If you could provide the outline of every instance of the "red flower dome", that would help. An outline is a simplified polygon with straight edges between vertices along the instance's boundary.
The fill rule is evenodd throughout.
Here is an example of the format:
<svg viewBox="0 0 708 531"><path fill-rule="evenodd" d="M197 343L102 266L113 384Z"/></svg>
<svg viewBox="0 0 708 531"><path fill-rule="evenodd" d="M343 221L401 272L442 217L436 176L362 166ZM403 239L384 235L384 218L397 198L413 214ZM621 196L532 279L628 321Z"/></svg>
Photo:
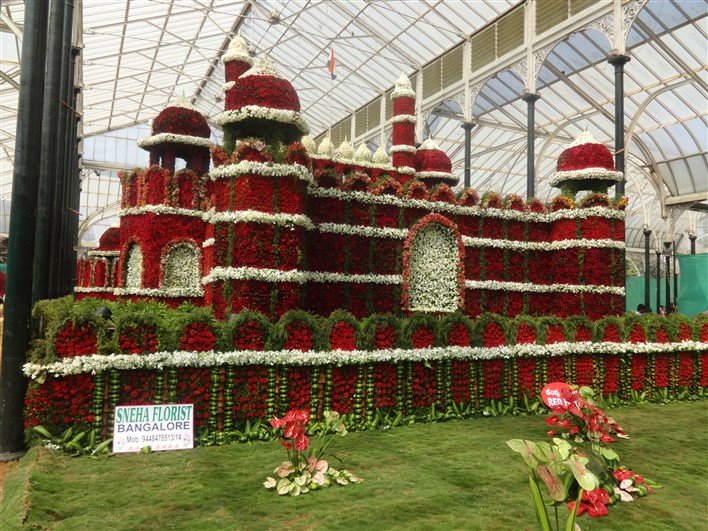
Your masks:
<svg viewBox="0 0 708 531"><path fill-rule="evenodd" d="M291 83L280 75L266 56L260 63L247 71L232 83L227 90L225 100L226 110L217 117L216 122L220 125L240 123L241 135L261 136L263 128L262 121L283 124L288 132L289 141L298 140L301 135L310 132L308 127L300 114L300 103L298 95Z"/></svg>
<svg viewBox="0 0 708 531"><path fill-rule="evenodd" d="M443 182L457 184L458 178L451 173L452 168L452 164L447 154L443 151L429 138L418 149L415 154L414 162L416 171L416 177L426 182L431 182L436 183Z"/></svg>
<svg viewBox="0 0 708 531"><path fill-rule="evenodd" d="M176 101L169 104L153 121L153 135L157 135L163 133L168 133L180 135L194 136L204 138L209 138L211 133L210 127L203 116L187 99L182 97Z"/></svg>
<svg viewBox="0 0 708 531"><path fill-rule="evenodd" d="M583 132L567 149L562 152L558 160L556 174L550 181L551 186L560 186L561 184L575 181L576 185L584 181L621 181L623 177L621 172L614 171L614 160L612 154L608 148L595 140L589 132Z"/></svg>
<svg viewBox="0 0 708 531"><path fill-rule="evenodd" d="M100 238L99 243L99 249L104 251L113 250L120 250L120 229L117 227L111 227L104 232Z"/></svg>
<svg viewBox="0 0 708 531"><path fill-rule="evenodd" d="M191 103L187 98L181 97L171 103L154 119L152 135L138 140L138 146L149 151L165 144L180 144L208 149L211 145L210 137L211 130L205 118Z"/></svg>
<svg viewBox="0 0 708 531"><path fill-rule="evenodd" d="M300 103L298 95L291 83L279 74L266 59L256 66L250 69L234 82L233 89L227 93L226 106L228 110L236 110L250 105L266 108L288 110L300 112Z"/></svg>

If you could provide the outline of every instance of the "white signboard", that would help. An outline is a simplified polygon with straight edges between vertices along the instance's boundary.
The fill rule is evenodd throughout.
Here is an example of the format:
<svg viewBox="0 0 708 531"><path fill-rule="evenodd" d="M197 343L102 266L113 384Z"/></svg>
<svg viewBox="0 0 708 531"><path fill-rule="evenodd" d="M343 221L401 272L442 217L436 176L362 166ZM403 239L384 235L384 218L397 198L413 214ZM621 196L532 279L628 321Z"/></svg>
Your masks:
<svg viewBox="0 0 708 531"><path fill-rule="evenodd" d="M153 451L185 449L193 449L193 404L165 404L163 405L128 406L119 406L115 407L113 438L113 452L137 452L148 446Z"/></svg>

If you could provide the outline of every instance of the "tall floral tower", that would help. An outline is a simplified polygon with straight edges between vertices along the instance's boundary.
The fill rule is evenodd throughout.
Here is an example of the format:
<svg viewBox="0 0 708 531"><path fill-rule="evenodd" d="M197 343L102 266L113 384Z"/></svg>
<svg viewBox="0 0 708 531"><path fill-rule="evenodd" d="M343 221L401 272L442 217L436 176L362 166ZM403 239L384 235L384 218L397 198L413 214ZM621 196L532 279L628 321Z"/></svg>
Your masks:
<svg viewBox="0 0 708 531"><path fill-rule="evenodd" d="M394 90L391 95L393 106L393 129L392 136L393 144L390 150L392 154L392 163L393 167L414 169L415 159L415 127L416 123L415 110L415 93L412 88L409 78L403 73L397 81Z"/></svg>
<svg viewBox="0 0 708 531"><path fill-rule="evenodd" d="M215 119L224 129L224 152L218 166L211 171L212 207L207 237L210 260L213 266L203 281L205 288L205 304L212 305L217 317L235 313L245 308L276 316L299 306L301 286L304 282L305 231L312 226L304 211L307 185L312 182L311 162L306 150L299 141L308 128L300 114L300 101L292 85L278 73L267 57L245 72L239 73L247 59L243 52L245 44L241 39L226 54L228 84L225 111Z"/></svg>
<svg viewBox="0 0 708 531"><path fill-rule="evenodd" d="M121 175L122 188L118 287L114 294L129 298L156 297L174 305L187 301L201 304L203 293L200 282L202 274L201 248L204 238L205 222L202 215L204 180L209 168L210 128L203 116L186 99L179 99L167 106L154 120L152 136L139 140L138 145L149 152L151 165L148 169L125 173ZM185 169L174 171L177 158L184 159Z"/></svg>

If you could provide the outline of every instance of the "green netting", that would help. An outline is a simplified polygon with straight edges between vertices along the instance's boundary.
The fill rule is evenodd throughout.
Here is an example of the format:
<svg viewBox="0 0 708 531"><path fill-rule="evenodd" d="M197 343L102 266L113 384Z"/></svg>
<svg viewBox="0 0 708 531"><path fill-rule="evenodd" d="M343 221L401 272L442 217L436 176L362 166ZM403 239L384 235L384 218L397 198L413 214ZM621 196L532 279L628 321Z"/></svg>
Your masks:
<svg viewBox="0 0 708 531"><path fill-rule="evenodd" d="M680 273L678 280L679 291L677 301L679 312L689 316L693 316L708 310L708 253L693 255L678 255ZM626 311L635 311L638 304L644 303L644 277L626 277ZM650 303L653 313L657 312L656 295L656 279L650 278ZM665 293L665 280L662 276L661 283L661 304L666 306ZM673 296L673 274L670 287Z"/></svg>
<svg viewBox="0 0 708 531"><path fill-rule="evenodd" d="M643 276L640 277L626 277L626 311L636 311L638 304L644 304L644 285L645 280ZM656 313L657 309L656 298L656 278L650 278L650 306L652 313ZM661 289L661 304L665 306L665 286L664 281L662 278ZM671 289L673 294L673 283Z"/></svg>
<svg viewBox="0 0 708 531"><path fill-rule="evenodd" d="M678 255L679 266L683 282L679 285L678 304L679 312L692 316L703 312L708 311L708 252L694 255Z"/></svg>

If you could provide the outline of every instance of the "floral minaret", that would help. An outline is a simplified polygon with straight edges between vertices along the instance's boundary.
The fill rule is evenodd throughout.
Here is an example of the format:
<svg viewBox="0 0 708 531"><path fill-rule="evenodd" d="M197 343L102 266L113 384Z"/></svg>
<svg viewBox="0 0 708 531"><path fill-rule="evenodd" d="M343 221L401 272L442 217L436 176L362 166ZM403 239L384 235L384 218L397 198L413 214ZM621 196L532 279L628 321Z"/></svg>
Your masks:
<svg viewBox="0 0 708 531"><path fill-rule="evenodd" d="M153 135L139 141L138 145L150 152L150 168L121 174L122 186L119 271L116 295L132 298L150 297L162 299L173 305L186 301L198 302L203 295L201 284L202 265L201 250L204 237L205 224L201 210L204 206L204 179L209 169L210 128L205 119L189 102L182 98L168 105L153 121ZM176 158L184 159L186 168L175 172Z"/></svg>
<svg viewBox="0 0 708 531"><path fill-rule="evenodd" d="M180 158L184 160L187 168L202 174L208 172L209 166L209 154L211 130L205 119L187 98L180 97L168 104L164 110L160 112L153 122L152 135L138 140L138 146L144 149L150 153L150 165L159 165L168 170L174 172L176 159Z"/></svg>
<svg viewBox="0 0 708 531"><path fill-rule="evenodd" d="M207 242L214 266L203 280L207 304L220 316L236 313L245 308L271 315L279 315L299 306L300 285L306 280L301 269L304 263L306 230L312 226L305 212L306 185L312 182L311 161L299 139L309 131L299 112L301 103L291 84L281 76L266 56L262 61L235 79L226 101L226 110L217 117L217 122L224 127L224 148L227 158L211 172L213 209L207 216L210 223Z"/></svg>
<svg viewBox="0 0 708 531"><path fill-rule="evenodd" d="M557 218L553 220L551 230L551 241L567 244L572 240L584 240L585 247L570 246L556 250L552 255L551 263L554 282L569 284L580 283L599 287L582 293L559 293L554 297L558 305L584 307L586 313L593 317L622 312L621 301L605 296L599 285L607 286L611 289L624 286L624 225L623 216L608 217L606 210L610 203L606 194L607 188L622 179L622 173L615 170L613 156L608 148L596 140L588 131L581 133L559 157L556 174L550 179L550 184L561 189L563 194L551 200L551 209L557 212L583 206L585 216L572 218ZM576 201L576 194L580 191L590 191L583 198Z"/></svg>
<svg viewBox="0 0 708 531"><path fill-rule="evenodd" d="M415 111L415 93L412 88L410 80L405 74L401 74L391 95L393 106L393 129L392 136L393 144L391 148L392 158L392 166L414 169L415 141L415 126L416 122Z"/></svg>

